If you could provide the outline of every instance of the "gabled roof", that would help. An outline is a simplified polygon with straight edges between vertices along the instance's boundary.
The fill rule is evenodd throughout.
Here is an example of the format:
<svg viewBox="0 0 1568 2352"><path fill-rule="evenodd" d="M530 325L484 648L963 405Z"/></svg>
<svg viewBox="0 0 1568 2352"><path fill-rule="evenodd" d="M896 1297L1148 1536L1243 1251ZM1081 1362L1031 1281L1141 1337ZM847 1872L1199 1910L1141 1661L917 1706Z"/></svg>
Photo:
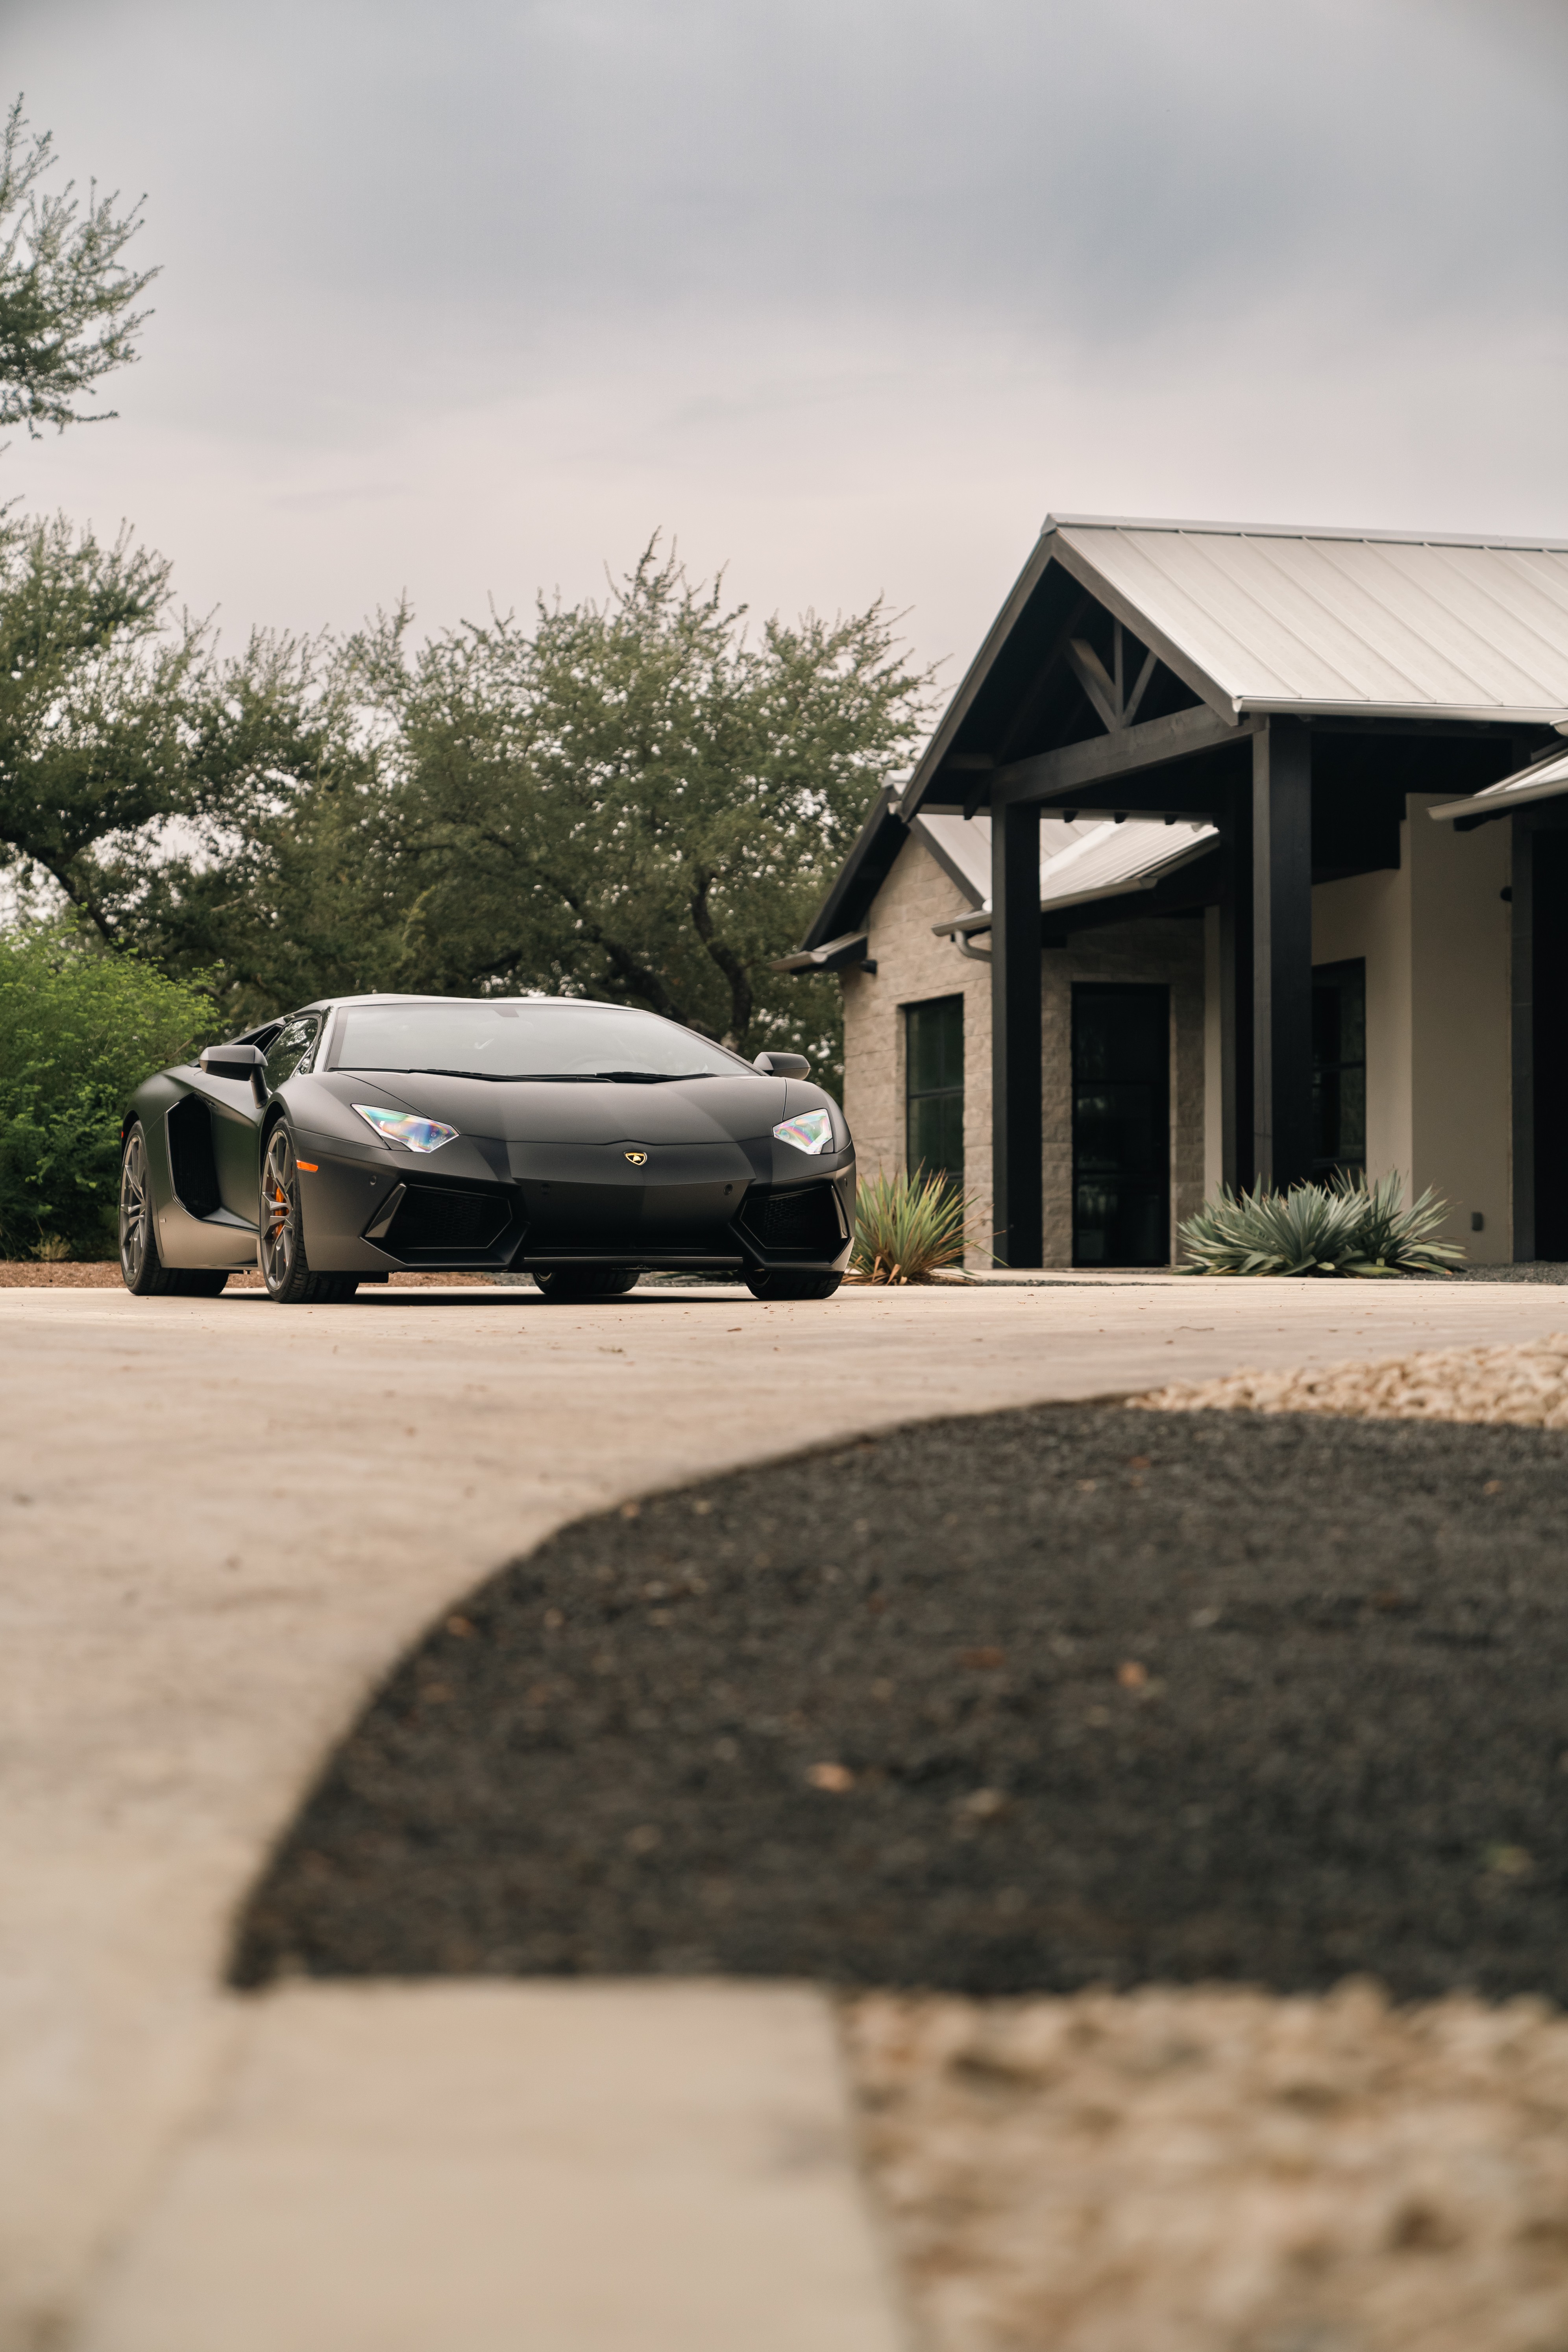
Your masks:
<svg viewBox="0 0 1568 2352"><path fill-rule="evenodd" d="M917 808L1048 570L1055 565L1110 612L1222 719L1265 712L1568 725L1568 541L1048 516L1034 551L916 770L901 803L906 814Z"/></svg>
<svg viewBox="0 0 1568 2352"><path fill-rule="evenodd" d="M1242 710L1437 714L1541 720L1568 719L1568 542L1493 541L1382 533L1064 520L1056 526L1062 555L1086 587L1101 583L1105 600L1129 625L1143 619L1184 657L1189 681L1205 699Z"/></svg>

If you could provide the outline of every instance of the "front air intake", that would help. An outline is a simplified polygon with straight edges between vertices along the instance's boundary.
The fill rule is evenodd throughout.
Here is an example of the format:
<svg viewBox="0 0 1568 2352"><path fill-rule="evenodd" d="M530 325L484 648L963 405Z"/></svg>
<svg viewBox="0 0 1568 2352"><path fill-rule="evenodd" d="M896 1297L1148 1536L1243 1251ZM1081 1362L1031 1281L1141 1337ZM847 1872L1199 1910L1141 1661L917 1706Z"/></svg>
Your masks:
<svg viewBox="0 0 1568 2352"><path fill-rule="evenodd" d="M769 1254L789 1252L807 1254L819 1257L836 1256L846 1238L832 1183L825 1182L749 1193L740 1220L759 1247Z"/></svg>
<svg viewBox="0 0 1568 2352"><path fill-rule="evenodd" d="M496 1196L411 1184L407 1187L384 1237L376 1236L391 1253L402 1256L430 1253L455 1254L480 1252L491 1247L507 1225L510 1215L507 1205Z"/></svg>

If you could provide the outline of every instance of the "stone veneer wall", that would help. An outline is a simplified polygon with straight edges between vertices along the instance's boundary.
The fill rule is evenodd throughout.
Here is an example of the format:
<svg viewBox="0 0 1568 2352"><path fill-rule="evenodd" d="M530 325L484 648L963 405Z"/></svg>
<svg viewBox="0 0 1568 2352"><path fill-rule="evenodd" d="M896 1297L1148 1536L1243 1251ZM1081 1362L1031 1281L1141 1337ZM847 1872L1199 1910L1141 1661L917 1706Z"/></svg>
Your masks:
<svg viewBox="0 0 1568 2352"><path fill-rule="evenodd" d="M956 993L964 997L965 1182L976 1206L976 1229L988 1233L992 1215L990 970L931 931L932 923L970 911L967 900L921 844L913 838L904 845L870 912L868 953L879 965L875 977L855 971L843 976L846 1035L845 1104L864 1175L901 1171L905 1161L903 1006ZM1071 1258L1070 994L1074 981L1161 982L1172 987L1172 1227L1199 1206L1204 1193L1205 989L1204 933L1198 922L1166 919L1128 922L1081 935L1069 950L1047 950L1042 956L1045 1263L1066 1266Z"/></svg>
<svg viewBox="0 0 1568 2352"><path fill-rule="evenodd" d="M858 1167L864 1175L900 1172L905 1164L905 1079L903 1005L960 993L964 997L964 1122L965 1184L975 1203L975 1230L989 1235L992 1215L990 966L963 955L949 940L932 935L932 923L973 911L970 902L921 843L912 838L905 844L870 912L868 953L879 967L875 977L855 971L843 975L846 1040L845 1110L857 1143Z"/></svg>

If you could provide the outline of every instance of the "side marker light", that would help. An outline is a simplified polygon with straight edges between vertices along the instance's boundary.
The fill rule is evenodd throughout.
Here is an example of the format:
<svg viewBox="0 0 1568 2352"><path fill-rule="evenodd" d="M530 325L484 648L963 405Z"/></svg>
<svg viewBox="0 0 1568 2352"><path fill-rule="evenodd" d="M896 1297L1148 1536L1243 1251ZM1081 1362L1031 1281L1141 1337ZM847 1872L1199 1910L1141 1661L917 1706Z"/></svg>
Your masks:
<svg viewBox="0 0 1568 2352"><path fill-rule="evenodd" d="M303 1172L319 1172L319 1164L306 1162L296 1160L296 1168Z"/></svg>

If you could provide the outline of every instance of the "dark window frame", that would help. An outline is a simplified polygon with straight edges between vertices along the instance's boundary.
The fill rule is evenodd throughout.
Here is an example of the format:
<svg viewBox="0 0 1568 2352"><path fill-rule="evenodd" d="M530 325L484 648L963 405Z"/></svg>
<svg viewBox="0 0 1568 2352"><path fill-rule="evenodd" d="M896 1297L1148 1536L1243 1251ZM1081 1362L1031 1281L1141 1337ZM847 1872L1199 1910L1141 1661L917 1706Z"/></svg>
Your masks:
<svg viewBox="0 0 1568 2352"><path fill-rule="evenodd" d="M943 996L909 1002L900 1007L903 1029L904 1156L906 1174L913 1181L923 1168L963 1188L964 1173L963 1139L965 1083L964 1024L965 998L962 992L947 992ZM916 1066L915 1024L919 1016L941 1010L952 1016L956 1008L958 1076L939 1086L918 1087L913 1082ZM958 1154L956 1167L949 1160L934 1169L916 1147L916 1120L922 1106L956 1104L956 1121L943 1121L951 1128L956 1126Z"/></svg>
<svg viewBox="0 0 1568 2352"><path fill-rule="evenodd" d="M1339 1168L1365 1174L1367 1160L1366 959L1359 956L1313 966L1311 976L1314 1002L1312 1052L1312 1119L1313 1156L1310 1172L1314 1181L1325 1182ZM1320 1059L1317 997L1331 988L1354 994L1359 1006L1361 1054L1359 1059L1342 1055L1332 1060ZM1317 1147L1325 1119L1324 1086L1331 1076L1336 1081L1333 1128L1336 1140L1342 1135L1345 1121L1344 1080L1347 1075L1360 1074L1361 1151L1321 1152Z"/></svg>

